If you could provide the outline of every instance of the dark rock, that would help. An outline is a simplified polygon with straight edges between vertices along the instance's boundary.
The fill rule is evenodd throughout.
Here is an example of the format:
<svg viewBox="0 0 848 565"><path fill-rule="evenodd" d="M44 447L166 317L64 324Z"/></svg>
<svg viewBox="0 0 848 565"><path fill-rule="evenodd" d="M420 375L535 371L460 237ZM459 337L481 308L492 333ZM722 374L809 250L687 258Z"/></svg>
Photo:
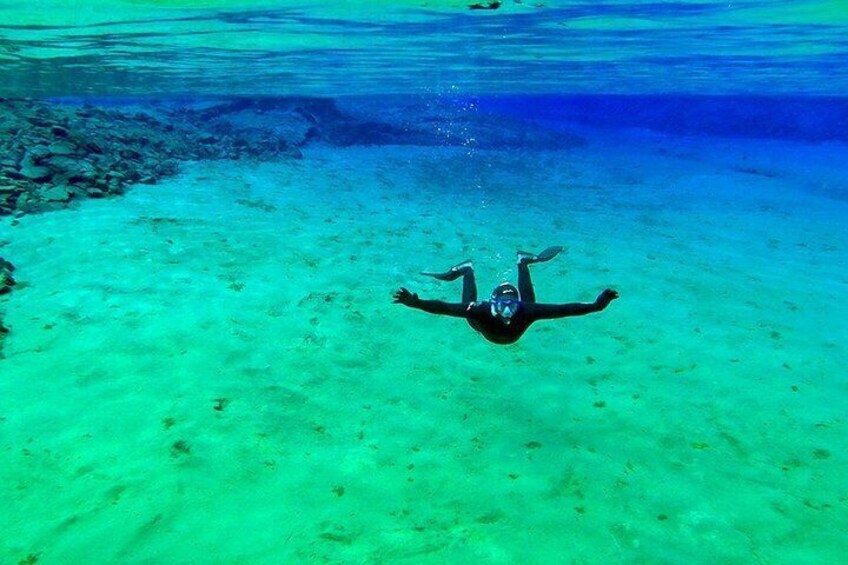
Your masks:
<svg viewBox="0 0 848 565"><path fill-rule="evenodd" d="M53 143L48 146L48 148L53 155L63 156L76 154L77 152L76 147L70 142L66 140L62 140Z"/></svg>
<svg viewBox="0 0 848 565"><path fill-rule="evenodd" d="M45 166L49 167L57 175L62 175L69 172L74 171L80 168L78 159L69 156L57 155L46 161Z"/></svg>
<svg viewBox="0 0 848 565"><path fill-rule="evenodd" d="M54 186L43 190L39 193L42 199L49 202L67 202L72 197L66 186Z"/></svg>
<svg viewBox="0 0 848 565"><path fill-rule="evenodd" d="M43 182L48 180L53 176L49 168L27 162L21 167L20 174L25 178L37 182Z"/></svg>
<svg viewBox="0 0 848 565"><path fill-rule="evenodd" d="M138 169L132 169L124 172L123 180L130 183L137 182L141 178L142 174Z"/></svg>
<svg viewBox="0 0 848 565"><path fill-rule="evenodd" d="M93 141L87 141L84 147L88 152L98 154L103 154L103 150L97 142Z"/></svg>
<svg viewBox="0 0 848 565"><path fill-rule="evenodd" d="M120 180L115 178L109 179L107 184L108 188L108 192L112 194L119 194L123 193L123 184Z"/></svg>
<svg viewBox="0 0 848 565"><path fill-rule="evenodd" d="M25 212L29 211L30 206L31 194L26 192L19 194L16 204L16 208L15 217L21 217L17 214L22 214Z"/></svg>
<svg viewBox="0 0 848 565"><path fill-rule="evenodd" d="M124 159L137 160L141 159L143 157L141 153L133 149L123 149L119 151L119 155Z"/></svg>
<svg viewBox="0 0 848 565"><path fill-rule="evenodd" d="M34 145L28 149L27 149L22 158L22 162L28 162L34 165L42 164L44 160L50 157L52 153L48 146L44 145Z"/></svg>
<svg viewBox="0 0 848 565"><path fill-rule="evenodd" d="M66 187L72 199L73 198L85 198L89 197L89 193L83 188L79 186L75 185L68 185Z"/></svg>
<svg viewBox="0 0 848 565"><path fill-rule="evenodd" d="M3 175L9 179L16 180L22 180L26 178L26 177L16 170L4 170Z"/></svg>
<svg viewBox="0 0 848 565"><path fill-rule="evenodd" d="M10 328L4 325L3 320L2 313L0 313L0 360L4 359L5 357L3 353L3 341L5 340L6 336L10 331Z"/></svg>
<svg viewBox="0 0 848 565"><path fill-rule="evenodd" d="M71 162L65 170L65 175L70 183L75 183L79 182L86 183L92 183L96 181L99 176L99 172L97 168L92 162L85 160L70 160Z"/></svg>
<svg viewBox="0 0 848 565"><path fill-rule="evenodd" d="M18 198L18 194L10 193L0 193L0 214L12 214L16 209L16 203Z"/></svg>
<svg viewBox="0 0 848 565"><path fill-rule="evenodd" d="M53 125L51 128L51 132L54 136L64 138L68 137L69 133L67 129L61 126Z"/></svg>
<svg viewBox="0 0 848 565"><path fill-rule="evenodd" d="M15 268L12 263L0 257L0 295L10 292L12 288L15 284L15 280L12 273L14 272Z"/></svg>
<svg viewBox="0 0 848 565"><path fill-rule="evenodd" d="M29 116L25 119L33 125L39 127L48 127L51 125L49 121L39 116Z"/></svg>

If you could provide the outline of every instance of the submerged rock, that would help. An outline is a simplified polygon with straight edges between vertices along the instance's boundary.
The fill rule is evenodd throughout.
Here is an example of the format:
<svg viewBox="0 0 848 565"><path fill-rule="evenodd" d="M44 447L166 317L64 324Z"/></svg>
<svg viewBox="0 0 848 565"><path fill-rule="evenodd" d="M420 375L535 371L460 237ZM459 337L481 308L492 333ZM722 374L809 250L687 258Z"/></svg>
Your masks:
<svg viewBox="0 0 848 565"><path fill-rule="evenodd" d="M35 182L43 182L49 180L52 175L50 169L46 167L30 163L26 163L21 166L19 173L25 178Z"/></svg>
<svg viewBox="0 0 848 565"><path fill-rule="evenodd" d="M0 257L0 295L9 293L15 284L15 282L13 275L15 268L12 263Z"/></svg>
<svg viewBox="0 0 848 565"><path fill-rule="evenodd" d="M62 140L50 144L48 148L52 155L61 156L73 155L79 153L78 149L70 142L66 140Z"/></svg>
<svg viewBox="0 0 848 565"><path fill-rule="evenodd" d="M41 198L49 202L66 202L71 199L71 194L66 186L54 186L40 191Z"/></svg>
<svg viewBox="0 0 848 565"><path fill-rule="evenodd" d="M16 209L16 202L21 192L20 190L13 186L4 185L0 185L0 215L12 214Z"/></svg>
<svg viewBox="0 0 848 565"><path fill-rule="evenodd" d="M7 334L10 332L10 328L4 325L3 316L0 312L0 360L5 358L3 351L3 343Z"/></svg>

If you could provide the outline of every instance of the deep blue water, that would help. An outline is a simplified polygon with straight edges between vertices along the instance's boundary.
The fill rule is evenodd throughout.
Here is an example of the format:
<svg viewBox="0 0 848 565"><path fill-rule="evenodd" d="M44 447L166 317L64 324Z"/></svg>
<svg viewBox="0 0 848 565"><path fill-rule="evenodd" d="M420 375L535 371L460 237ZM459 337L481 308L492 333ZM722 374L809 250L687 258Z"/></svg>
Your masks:
<svg viewBox="0 0 848 565"><path fill-rule="evenodd" d="M482 97L473 99L482 110L493 111L524 119L545 120L561 120L590 126L646 128L673 134L703 134L733 137L793 139L808 141L848 141L848 99L831 97L686 96L648 96L599 95L589 96Z"/></svg>

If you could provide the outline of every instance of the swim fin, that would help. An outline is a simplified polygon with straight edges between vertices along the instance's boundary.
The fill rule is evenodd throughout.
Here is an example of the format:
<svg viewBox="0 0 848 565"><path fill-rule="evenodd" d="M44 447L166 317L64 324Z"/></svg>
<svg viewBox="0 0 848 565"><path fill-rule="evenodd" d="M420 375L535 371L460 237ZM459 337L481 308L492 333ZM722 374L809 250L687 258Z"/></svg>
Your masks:
<svg viewBox="0 0 848 565"><path fill-rule="evenodd" d="M522 251L518 251L518 262L521 263L522 261L529 264L545 262L551 260L564 250L564 247L560 246L553 246L547 248L538 254Z"/></svg>
<svg viewBox="0 0 848 565"><path fill-rule="evenodd" d="M471 268L472 264L471 260L466 260L452 267L448 270L442 273L421 272L422 275L430 276L443 281L453 281L463 276L466 268Z"/></svg>

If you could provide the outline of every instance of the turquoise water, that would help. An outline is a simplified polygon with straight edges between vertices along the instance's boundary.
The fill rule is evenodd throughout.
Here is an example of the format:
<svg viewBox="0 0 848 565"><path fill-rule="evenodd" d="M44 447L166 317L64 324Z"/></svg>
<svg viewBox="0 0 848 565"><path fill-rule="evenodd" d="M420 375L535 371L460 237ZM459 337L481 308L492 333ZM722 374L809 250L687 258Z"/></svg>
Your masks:
<svg viewBox="0 0 848 565"><path fill-rule="evenodd" d="M175 0L66 2L43 0L24 6L8 2L0 3L0 60L5 78L0 95L32 96L154 94L319 95L409 93L555 93L637 93L842 95L848 88L845 34L848 12L843 0L800 0L788 3L774 0L645 2L517 2L509 0L495 10L468 10L465 2L444 1L348 2L213 1L200 8L196 2Z"/></svg>
<svg viewBox="0 0 848 565"><path fill-rule="evenodd" d="M848 552L846 291L848 287L848 109L844 60L848 13L842 2L506 2L480 10L455 2L336 3L141 1L44 2L24 6L0 2L0 474L0 563L843 563ZM494 345L462 320L392 303L399 288L464 308L460 282L425 277L470 258L483 300L499 282L517 282L516 252L557 245L563 253L529 268L539 303L593 305L606 287L621 295L604 309L575 317L536 321L514 345Z"/></svg>

